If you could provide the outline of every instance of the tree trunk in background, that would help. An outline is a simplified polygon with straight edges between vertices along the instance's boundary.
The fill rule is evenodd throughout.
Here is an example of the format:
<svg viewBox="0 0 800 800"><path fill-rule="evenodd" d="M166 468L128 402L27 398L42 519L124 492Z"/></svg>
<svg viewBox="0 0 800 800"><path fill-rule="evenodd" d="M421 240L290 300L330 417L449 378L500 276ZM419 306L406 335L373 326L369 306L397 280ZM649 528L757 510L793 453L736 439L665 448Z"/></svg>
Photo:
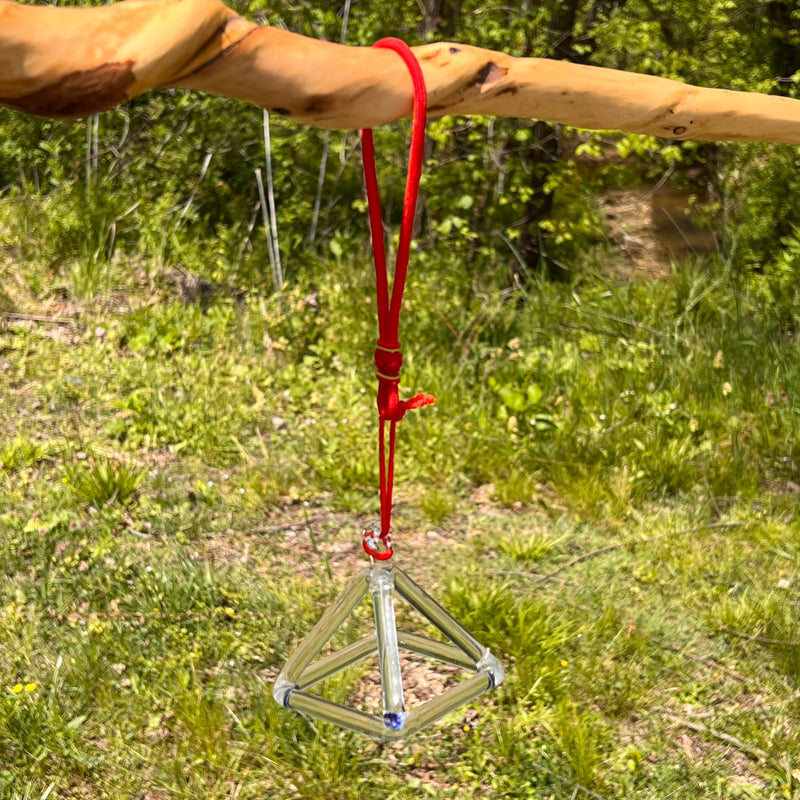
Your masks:
<svg viewBox="0 0 800 800"><path fill-rule="evenodd" d="M774 93L781 94L788 94L791 77L800 70L800 15L795 0L772 0L766 6L766 15L770 25L774 44L770 54L771 66L779 82Z"/></svg>
<svg viewBox="0 0 800 800"><path fill-rule="evenodd" d="M550 217L553 209L554 194L544 194L544 188L553 164L559 159L562 149L562 138L560 127L541 121L529 123L532 129L534 146L526 158L530 161L533 193L525 205L525 211L522 221L522 232L517 244L517 249L529 273L542 270L550 278L566 278L568 273L547 257L540 232L539 222ZM547 37L548 51L542 55L560 60L585 61L586 55L581 59L573 52L573 47L579 0L555 0L549 20Z"/></svg>
<svg viewBox="0 0 800 800"><path fill-rule="evenodd" d="M573 50L573 44L578 10L579 0L555 0L548 27L548 48L545 55L559 60L565 60L576 61L576 56Z"/></svg>
<svg viewBox="0 0 800 800"><path fill-rule="evenodd" d="M419 4L423 14L423 23L422 36L424 42L439 38L449 39L454 37L457 31L461 12L461 0L420 0Z"/></svg>

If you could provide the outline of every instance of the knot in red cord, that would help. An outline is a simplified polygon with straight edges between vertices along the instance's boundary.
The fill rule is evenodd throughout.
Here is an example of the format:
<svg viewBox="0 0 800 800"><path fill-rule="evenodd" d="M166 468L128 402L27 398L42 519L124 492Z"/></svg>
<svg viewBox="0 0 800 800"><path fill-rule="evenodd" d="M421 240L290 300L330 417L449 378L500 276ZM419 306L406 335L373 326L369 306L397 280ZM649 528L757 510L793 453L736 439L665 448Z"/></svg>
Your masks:
<svg viewBox="0 0 800 800"><path fill-rule="evenodd" d="M398 381L402 364L402 355L401 348L399 343L386 344L382 340L378 340L376 347L374 357L378 378L389 381Z"/></svg>
<svg viewBox="0 0 800 800"><path fill-rule="evenodd" d="M374 357L379 385L378 388L377 403L381 420L397 422L402 419L406 411L435 403L435 397L429 394L419 394L407 400L400 400L398 391L400 370L402 365L402 353L399 343L387 344L379 340L376 347Z"/></svg>

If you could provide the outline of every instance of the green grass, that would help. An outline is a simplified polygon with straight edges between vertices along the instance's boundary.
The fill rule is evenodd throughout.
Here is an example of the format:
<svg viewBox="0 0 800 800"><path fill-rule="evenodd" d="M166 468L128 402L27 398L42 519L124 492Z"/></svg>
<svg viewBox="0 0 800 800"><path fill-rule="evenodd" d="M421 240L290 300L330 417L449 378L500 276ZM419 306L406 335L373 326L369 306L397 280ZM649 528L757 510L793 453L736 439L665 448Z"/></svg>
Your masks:
<svg viewBox="0 0 800 800"><path fill-rule="evenodd" d="M359 530L377 514L371 281L363 267L321 264L276 299L252 289L220 292L204 307L178 300L170 286L130 264L81 276L81 266L65 265L68 313L56 322L3 318L0 349L0 798L396 798L485 796L511 798L800 798L800 525L795 514L800 470L798 346L794 333L765 319L759 275L746 285L723 269L689 265L658 281L625 283L588 273L571 285L534 283L510 292L487 275L465 282L463 268L427 257L412 272L404 321L404 392L432 391L438 406L407 415L399 430L396 526L397 562L495 651L509 669L502 688L406 742L384 746L294 716L273 704L270 684L292 650L360 565ZM25 274L28 310L52 317L62 297L47 293L47 266L31 262ZM3 282L20 287L20 270L9 262Z"/></svg>

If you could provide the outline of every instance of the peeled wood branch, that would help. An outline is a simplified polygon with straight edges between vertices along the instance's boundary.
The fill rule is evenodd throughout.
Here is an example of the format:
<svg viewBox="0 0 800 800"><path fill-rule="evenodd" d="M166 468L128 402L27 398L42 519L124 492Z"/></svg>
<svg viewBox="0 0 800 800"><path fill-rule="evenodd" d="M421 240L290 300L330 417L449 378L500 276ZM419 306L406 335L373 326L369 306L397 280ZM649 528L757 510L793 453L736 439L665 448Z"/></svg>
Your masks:
<svg viewBox="0 0 800 800"><path fill-rule="evenodd" d="M244 19L217 0L128 0L109 6L86 8L36 7L0 0L0 104L28 113L57 118L82 116L104 110L153 88L184 87L242 99L298 121L322 127L348 129L379 125L411 113L411 83L402 61L391 51L338 45L255 24ZM781 97L692 86L657 77L545 59L523 58L455 43L438 43L415 48L428 86L430 115L471 114L534 118L586 128L631 131L675 139L764 141L800 144L800 101Z"/></svg>

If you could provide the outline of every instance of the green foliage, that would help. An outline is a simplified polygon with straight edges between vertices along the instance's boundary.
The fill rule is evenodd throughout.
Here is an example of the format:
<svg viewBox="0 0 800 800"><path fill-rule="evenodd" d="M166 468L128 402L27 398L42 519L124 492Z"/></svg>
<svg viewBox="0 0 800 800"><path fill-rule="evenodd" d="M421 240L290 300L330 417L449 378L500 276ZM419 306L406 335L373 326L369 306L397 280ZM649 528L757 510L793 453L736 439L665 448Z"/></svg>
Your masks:
<svg viewBox="0 0 800 800"><path fill-rule="evenodd" d="M561 701L555 708L550 725L554 734L562 749L577 784L590 788L595 787L597 783L596 772L602 760L600 745L602 738L601 732L595 729L589 715L579 713L577 708L568 701Z"/></svg>
<svg viewBox="0 0 800 800"><path fill-rule="evenodd" d="M453 515L456 508L456 497L452 490L445 486L430 486L422 495L419 501L420 505L420 509L425 517L434 524L440 524Z"/></svg>
<svg viewBox="0 0 800 800"><path fill-rule="evenodd" d="M117 463L100 457L88 465L78 463L69 467L65 475L65 481L76 499L97 509L117 503L124 506L133 498L143 477L142 471L130 465Z"/></svg>
<svg viewBox="0 0 800 800"><path fill-rule="evenodd" d="M53 448L50 442L38 443L25 436L17 435L10 441L4 444L0 450L0 468L8 472L17 471L24 467L35 465L49 457Z"/></svg>
<svg viewBox="0 0 800 800"><path fill-rule="evenodd" d="M754 646L773 656L778 666L796 683L800 678L800 626L794 601L784 578L780 586L764 587L751 586L736 587L737 591L721 598L711 609L709 615L711 624L723 632L737 637L744 646Z"/></svg>
<svg viewBox="0 0 800 800"><path fill-rule="evenodd" d="M502 537L498 543L499 549L504 553L519 561L528 562L535 562L540 560L554 549L556 542L548 535L540 531L532 533L526 532L518 532Z"/></svg>

